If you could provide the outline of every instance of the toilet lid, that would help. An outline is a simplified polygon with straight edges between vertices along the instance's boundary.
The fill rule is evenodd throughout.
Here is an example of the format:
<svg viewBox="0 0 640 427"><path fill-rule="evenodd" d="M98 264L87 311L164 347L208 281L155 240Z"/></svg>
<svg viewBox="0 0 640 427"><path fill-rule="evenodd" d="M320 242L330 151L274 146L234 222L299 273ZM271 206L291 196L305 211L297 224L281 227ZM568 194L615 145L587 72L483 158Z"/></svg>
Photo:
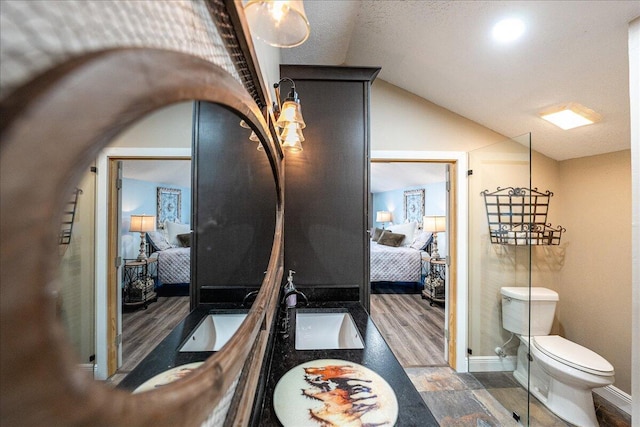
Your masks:
<svg viewBox="0 0 640 427"><path fill-rule="evenodd" d="M606 359L594 352L588 349L557 335L550 335L548 336L539 336L533 337L533 343L535 347L546 355L562 363L582 371L598 375L606 376L610 376L614 375L614 368Z"/></svg>

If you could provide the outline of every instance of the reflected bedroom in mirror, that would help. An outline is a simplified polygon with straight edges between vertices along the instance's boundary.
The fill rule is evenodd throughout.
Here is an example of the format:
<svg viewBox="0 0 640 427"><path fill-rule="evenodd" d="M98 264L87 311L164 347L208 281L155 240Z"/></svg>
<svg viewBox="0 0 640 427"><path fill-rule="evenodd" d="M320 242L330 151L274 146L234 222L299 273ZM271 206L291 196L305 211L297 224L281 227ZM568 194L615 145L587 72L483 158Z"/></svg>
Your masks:
<svg viewBox="0 0 640 427"><path fill-rule="evenodd" d="M80 368L111 385L131 389L140 386L141 375L132 382L123 381L188 315L199 303L203 291L211 306L223 301L226 309L233 305L240 306L244 295L259 288L268 263L275 228L276 192L268 159L256 142L248 140L252 130L240 126L241 119L226 109L207 103L184 102L156 111L123 132L103 151L99 159L86 173L69 199L61 227L59 246L60 258L58 313L80 362ZM213 315L203 320L199 329L233 318L235 331L246 317L245 313L239 316ZM116 264L107 263L106 279L101 273L97 252L100 245L106 245ZM218 342L201 351L190 350L191 360L196 353L202 361L225 343ZM226 154L242 160L233 170L219 162ZM203 114L213 122L194 134L193 128ZM96 172L98 162L109 169L108 178L101 180ZM197 262L206 263L196 275ZM108 349L113 336L118 346ZM193 341L187 350L199 347ZM201 209L199 216L193 209L199 205ZM249 264L256 265L253 269L242 267ZM258 240L262 245L247 245ZM109 298L96 298L107 293Z"/></svg>

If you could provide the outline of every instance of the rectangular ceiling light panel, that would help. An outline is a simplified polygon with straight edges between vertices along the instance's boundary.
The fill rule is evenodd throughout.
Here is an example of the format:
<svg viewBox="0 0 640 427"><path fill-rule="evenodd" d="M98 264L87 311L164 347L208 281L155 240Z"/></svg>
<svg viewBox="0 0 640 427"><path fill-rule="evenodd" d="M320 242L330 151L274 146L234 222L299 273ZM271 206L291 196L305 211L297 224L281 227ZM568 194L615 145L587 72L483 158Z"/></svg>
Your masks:
<svg viewBox="0 0 640 427"><path fill-rule="evenodd" d="M577 103L571 103L551 108L540 113L540 117L565 130L571 129L582 126L592 124L601 120L601 116L596 112Z"/></svg>

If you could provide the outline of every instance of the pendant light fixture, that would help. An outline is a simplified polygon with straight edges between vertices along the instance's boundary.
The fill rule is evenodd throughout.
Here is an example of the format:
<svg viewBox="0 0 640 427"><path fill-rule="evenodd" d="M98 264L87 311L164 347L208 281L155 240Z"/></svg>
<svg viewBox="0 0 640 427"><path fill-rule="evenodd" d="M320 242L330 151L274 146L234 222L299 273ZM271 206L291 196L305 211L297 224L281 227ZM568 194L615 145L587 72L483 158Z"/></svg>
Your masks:
<svg viewBox="0 0 640 427"><path fill-rule="evenodd" d="M304 6L302 0L249 0L244 8L251 32L259 39L274 47L289 48L301 45L309 37L310 31L310 26L304 10Z"/></svg>

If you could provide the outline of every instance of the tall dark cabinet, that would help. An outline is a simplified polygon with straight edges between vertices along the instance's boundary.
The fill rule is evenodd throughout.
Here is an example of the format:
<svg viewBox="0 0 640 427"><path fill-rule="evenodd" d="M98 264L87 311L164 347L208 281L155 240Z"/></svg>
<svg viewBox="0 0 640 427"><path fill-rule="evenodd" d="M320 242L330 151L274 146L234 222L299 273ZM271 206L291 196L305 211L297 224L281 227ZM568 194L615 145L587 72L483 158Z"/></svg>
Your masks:
<svg viewBox="0 0 640 427"><path fill-rule="evenodd" d="M285 268L295 270L297 284L304 288L344 288L343 299L359 299L368 311L369 293L369 257L368 220L370 135L369 126L370 86L381 68L359 67L336 67L284 65L280 67L281 77L293 78L301 101L302 111L307 126L304 130L303 152L286 156L285 164Z"/></svg>
<svg viewBox="0 0 640 427"><path fill-rule="evenodd" d="M277 197L273 171L265 152L257 149L258 144L249 140L250 130L240 126L241 117L222 106L207 102L196 102L194 108L193 187L191 260L192 298L192 307L200 304L242 300L247 291L259 288L267 268L272 248L275 225Z"/></svg>

